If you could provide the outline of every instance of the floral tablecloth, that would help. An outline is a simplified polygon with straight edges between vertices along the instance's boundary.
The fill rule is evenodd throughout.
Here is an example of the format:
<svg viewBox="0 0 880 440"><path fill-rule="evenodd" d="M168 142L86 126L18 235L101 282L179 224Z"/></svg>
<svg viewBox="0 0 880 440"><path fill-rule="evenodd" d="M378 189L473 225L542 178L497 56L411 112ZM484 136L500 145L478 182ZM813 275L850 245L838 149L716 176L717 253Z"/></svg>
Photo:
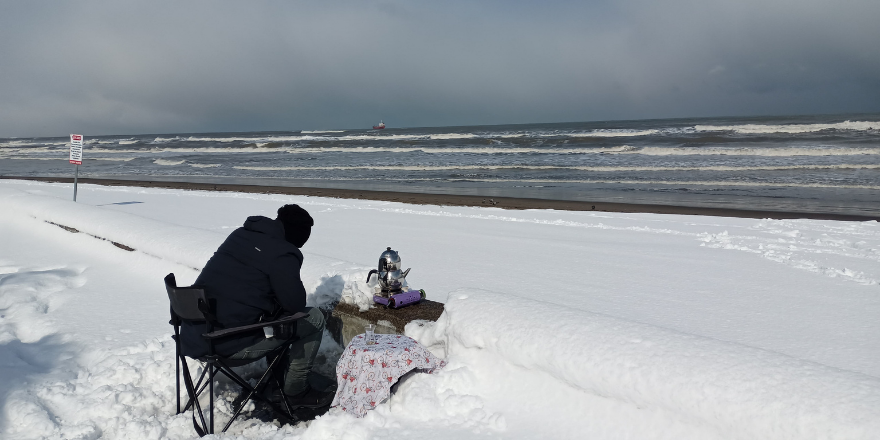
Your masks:
<svg viewBox="0 0 880 440"><path fill-rule="evenodd" d="M446 365L445 361L438 358L410 337L390 334L376 334L377 344L367 345L363 334L362 334L355 337L346 348L336 367L338 389L331 406L337 407L358 417L364 416L368 411L389 397L391 387L402 376L412 370L419 369L431 373Z"/></svg>

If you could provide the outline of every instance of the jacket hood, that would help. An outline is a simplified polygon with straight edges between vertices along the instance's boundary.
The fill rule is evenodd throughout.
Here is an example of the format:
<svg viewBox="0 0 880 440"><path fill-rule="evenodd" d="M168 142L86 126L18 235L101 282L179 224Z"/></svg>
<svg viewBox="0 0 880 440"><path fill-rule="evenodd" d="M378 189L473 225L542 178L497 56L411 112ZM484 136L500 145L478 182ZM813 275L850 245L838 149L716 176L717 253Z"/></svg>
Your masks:
<svg viewBox="0 0 880 440"><path fill-rule="evenodd" d="M247 230L266 234L273 237L282 240L286 239L285 238L284 228L281 222L262 216L249 216L243 226Z"/></svg>

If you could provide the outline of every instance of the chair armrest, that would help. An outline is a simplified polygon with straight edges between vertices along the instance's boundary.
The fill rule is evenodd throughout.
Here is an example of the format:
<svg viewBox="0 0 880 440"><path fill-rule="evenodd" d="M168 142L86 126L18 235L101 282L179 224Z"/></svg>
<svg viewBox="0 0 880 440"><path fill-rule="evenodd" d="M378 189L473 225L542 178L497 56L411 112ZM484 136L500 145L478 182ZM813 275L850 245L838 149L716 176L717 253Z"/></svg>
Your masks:
<svg viewBox="0 0 880 440"><path fill-rule="evenodd" d="M259 323L243 326L219 330L213 332L201 334L203 338L211 340L254 331L266 327L281 324L290 323L305 317L309 315L306 313L298 312L296 314L284 317L278 320Z"/></svg>

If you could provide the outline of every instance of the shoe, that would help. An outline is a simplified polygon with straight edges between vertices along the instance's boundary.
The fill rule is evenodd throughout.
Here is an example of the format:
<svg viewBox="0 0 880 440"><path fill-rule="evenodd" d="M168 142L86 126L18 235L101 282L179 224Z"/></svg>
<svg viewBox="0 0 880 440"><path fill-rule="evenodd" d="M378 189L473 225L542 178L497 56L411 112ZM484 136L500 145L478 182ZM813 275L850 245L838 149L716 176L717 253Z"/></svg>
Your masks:
<svg viewBox="0 0 880 440"><path fill-rule="evenodd" d="M312 408L316 408L328 406L332 403L335 393L324 391L319 391L309 387L304 391L296 395L291 396L287 396L287 402L290 404L291 408L299 408L303 407Z"/></svg>

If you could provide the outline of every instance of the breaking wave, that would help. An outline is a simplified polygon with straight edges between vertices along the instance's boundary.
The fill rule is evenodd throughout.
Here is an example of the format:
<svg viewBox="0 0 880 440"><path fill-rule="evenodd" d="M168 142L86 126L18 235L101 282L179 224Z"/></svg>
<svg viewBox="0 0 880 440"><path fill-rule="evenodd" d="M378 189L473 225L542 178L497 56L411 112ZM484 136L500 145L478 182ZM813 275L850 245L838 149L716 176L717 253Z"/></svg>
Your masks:
<svg viewBox="0 0 880 440"><path fill-rule="evenodd" d="M632 130L610 129L599 129L587 132L571 133L547 134L541 135L546 137L553 136L564 136L576 138L579 137L627 137L646 136L659 134L660 130L655 129L645 130Z"/></svg>
<svg viewBox="0 0 880 440"><path fill-rule="evenodd" d="M23 156L8 156L0 155L0 158L11 160L28 160L51 161L56 161L63 162L68 160L68 156L60 157L45 157ZM131 157L123 157L119 158L105 157L85 157L85 162L93 160L98 161L121 162L128 162L137 158Z"/></svg>
<svg viewBox="0 0 880 440"><path fill-rule="evenodd" d="M131 157L111 158L105 157L101 157L91 158L92 157L85 159L88 160L108 161L113 162L127 162L133 160L137 158Z"/></svg>
<svg viewBox="0 0 880 440"><path fill-rule="evenodd" d="M189 166L196 168L214 168L222 166L221 164L189 164Z"/></svg>
<svg viewBox="0 0 880 440"><path fill-rule="evenodd" d="M820 124L798 124L776 125L749 124L739 125L696 125L694 128L698 131L710 132L725 131L730 131L742 134L763 134L782 133L791 134L815 132L826 130L841 130L864 131L880 130L880 122L874 121L845 121L840 123Z"/></svg>
<svg viewBox="0 0 880 440"><path fill-rule="evenodd" d="M453 154L457 153L478 154L531 154L535 153L554 154L580 154L619 153L633 151L637 148L626 145L601 148L573 148L483 147L430 147L426 146L410 147L304 147L282 146L256 146L251 147L179 147L153 148L147 150L113 149L101 149L95 148L87 150L88 153L119 154L208 153L263 153L284 152L294 154L351 153L398 153L421 152L429 154ZM56 151L48 149L44 152Z"/></svg>
<svg viewBox="0 0 880 440"><path fill-rule="evenodd" d="M176 141L225 143L238 142L266 143L277 142L375 142L447 140L490 139L545 138L583 138L587 137L600 138L649 136L661 133L661 130L653 129L649 130L599 129L599 130L570 132L548 131L521 132L457 133L401 134L373 133L353 134L337 136L320 135L322 134L341 133L346 131L304 131L299 134L284 136L275 135L269 136L254 136L250 137L236 136L210 137L196 136L167 138L157 137L150 143L157 144L163 144Z"/></svg>
<svg viewBox="0 0 880 440"><path fill-rule="evenodd" d="M158 165L171 166L180 165L186 162L184 161L186 160L171 160L161 159L157 159L153 161L153 163Z"/></svg>
<svg viewBox="0 0 880 440"><path fill-rule="evenodd" d="M778 157L811 156L843 156L866 155L880 155L880 148L857 148L822 146L799 146L795 147L678 147L674 148L654 147L647 147L627 152L630 153L653 156L721 155L726 156L755 156Z"/></svg>

